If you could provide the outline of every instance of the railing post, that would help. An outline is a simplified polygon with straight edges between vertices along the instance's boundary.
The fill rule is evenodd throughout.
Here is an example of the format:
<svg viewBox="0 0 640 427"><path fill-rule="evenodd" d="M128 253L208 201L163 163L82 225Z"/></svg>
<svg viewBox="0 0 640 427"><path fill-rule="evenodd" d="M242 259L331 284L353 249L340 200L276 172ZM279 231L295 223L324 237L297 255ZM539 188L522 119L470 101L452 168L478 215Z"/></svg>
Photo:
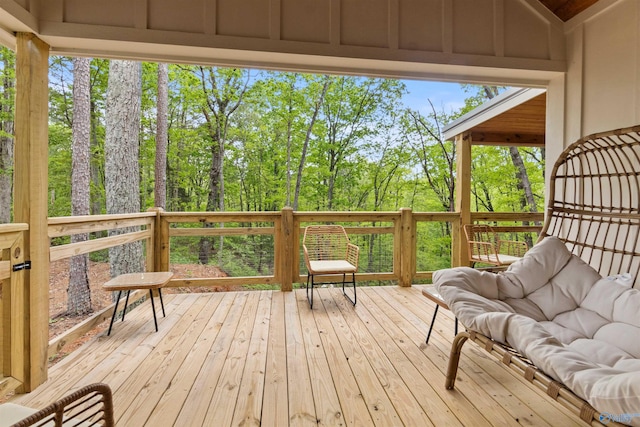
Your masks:
<svg viewBox="0 0 640 427"><path fill-rule="evenodd" d="M276 249L277 259L276 264L278 268L277 276L280 282L282 291L291 291L293 282L294 250L295 250L294 237L294 224L293 209L290 207L284 207L281 212L281 216L279 232L276 236L278 244Z"/></svg>
<svg viewBox="0 0 640 427"><path fill-rule="evenodd" d="M147 210L147 212L155 212L156 214L153 226L153 239L147 250L152 250L152 265L147 264L147 271L168 271L169 267L169 230L168 223L162 219L161 215L164 211L164 209L160 207L152 207ZM147 257L149 260L149 255Z"/></svg>
<svg viewBox="0 0 640 427"><path fill-rule="evenodd" d="M401 266L399 285L402 286L411 286L415 271L416 243L416 223L413 218L412 211L410 208L400 208L400 216L401 214L400 222L401 226L400 233L400 268Z"/></svg>

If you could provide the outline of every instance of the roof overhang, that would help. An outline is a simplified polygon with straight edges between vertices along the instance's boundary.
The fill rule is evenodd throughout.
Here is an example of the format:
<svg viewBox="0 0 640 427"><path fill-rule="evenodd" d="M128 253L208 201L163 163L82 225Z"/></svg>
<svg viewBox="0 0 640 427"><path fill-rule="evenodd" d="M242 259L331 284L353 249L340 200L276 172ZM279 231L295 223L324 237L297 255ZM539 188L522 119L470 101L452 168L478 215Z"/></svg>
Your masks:
<svg viewBox="0 0 640 427"><path fill-rule="evenodd" d="M473 144L492 145L511 145L544 146L545 138L546 90L538 88L513 88L506 91L444 127L443 132L446 140L453 140L457 135L470 134Z"/></svg>

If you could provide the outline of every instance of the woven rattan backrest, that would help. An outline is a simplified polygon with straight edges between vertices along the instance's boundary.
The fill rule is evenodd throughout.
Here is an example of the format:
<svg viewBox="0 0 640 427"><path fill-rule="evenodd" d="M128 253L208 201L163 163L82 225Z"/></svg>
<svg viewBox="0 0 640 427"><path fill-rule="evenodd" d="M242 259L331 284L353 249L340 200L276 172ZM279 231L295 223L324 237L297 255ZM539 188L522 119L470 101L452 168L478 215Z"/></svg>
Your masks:
<svg viewBox="0 0 640 427"><path fill-rule="evenodd" d="M570 145L562 154L553 167L550 185L550 195L547 215L540 239L549 236L557 236L566 243L568 248L604 276L629 272L635 279L635 286L638 287L640 269L640 126L629 128L588 136Z"/></svg>
<svg viewBox="0 0 640 427"><path fill-rule="evenodd" d="M497 240L495 231L489 226L484 224L466 224L464 227L464 231L468 241L474 241L487 243L496 244Z"/></svg>
<svg viewBox="0 0 640 427"><path fill-rule="evenodd" d="M485 258L491 255L495 255L496 234L490 226L482 224L479 225L475 224L464 224L464 230L469 246L469 256L472 260L478 257L483 257ZM486 243L491 245L482 245L477 243Z"/></svg>
<svg viewBox="0 0 640 427"><path fill-rule="evenodd" d="M324 260L345 260L347 253L347 246L349 239L346 232L342 226L336 225L317 225L306 227L303 239L303 244L307 249L309 260L313 261Z"/></svg>

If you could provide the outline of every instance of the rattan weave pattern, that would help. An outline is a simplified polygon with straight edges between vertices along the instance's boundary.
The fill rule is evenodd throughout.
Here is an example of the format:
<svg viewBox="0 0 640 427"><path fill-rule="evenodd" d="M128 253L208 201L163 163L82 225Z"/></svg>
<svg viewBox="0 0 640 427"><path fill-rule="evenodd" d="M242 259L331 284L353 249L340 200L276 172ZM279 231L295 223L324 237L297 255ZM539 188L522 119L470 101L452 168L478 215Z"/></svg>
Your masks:
<svg viewBox="0 0 640 427"><path fill-rule="evenodd" d="M629 272L635 279L636 287L640 281L640 186L640 126L587 136L571 145L563 153L553 168L550 186L550 199L547 211L547 218L539 239L554 235L564 241L569 249L604 276Z"/></svg>

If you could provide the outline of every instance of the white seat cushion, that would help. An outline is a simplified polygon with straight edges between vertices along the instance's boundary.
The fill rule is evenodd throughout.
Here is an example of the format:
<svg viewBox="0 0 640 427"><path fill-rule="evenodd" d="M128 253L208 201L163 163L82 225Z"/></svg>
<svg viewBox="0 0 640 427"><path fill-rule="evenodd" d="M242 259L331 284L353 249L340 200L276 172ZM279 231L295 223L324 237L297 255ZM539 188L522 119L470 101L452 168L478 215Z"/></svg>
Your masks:
<svg viewBox="0 0 640 427"><path fill-rule="evenodd" d="M493 264L497 264L498 263L504 265L509 265L521 259L520 257L510 256L512 255L498 254L497 258L495 254L483 254L481 255L476 255L473 257L481 260L481 262L485 262Z"/></svg>
<svg viewBox="0 0 640 427"><path fill-rule="evenodd" d="M0 404L0 427L7 427L12 425L37 412L38 410L11 403Z"/></svg>
<svg viewBox="0 0 640 427"><path fill-rule="evenodd" d="M8 427L38 412L39 410L27 407L12 403L0 404L0 427ZM93 423L86 421L79 423L75 420L74 420L68 424L78 427L89 427L93 425ZM40 424L44 427L52 427L56 424L52 419L44 424Z"/></svg>
<svg viewBox="0 0 640 427"><path fill-rule="evenodd" d="M319 261L310 261L310 274L320 274L343 273L351 273L356 271L356 267L344 260L323 260Z"/></svg>
<svg viewBox="0 0 640 427"><path fill-rule="evenodd" d="M534 247L520 261L513 263L504 273L496 274L465 268L456 268L434 272L433 279L436 288L457 318L467 327L513 347L528 358L545 373L562 383L601 412L613 414L636 414L640 404L640 290L629 287L630 280L624 275L603 278L581 259L571 254L563 242L553 237L547 237ZM631 425L640 427L640 416L629 421Z"/></svg>

